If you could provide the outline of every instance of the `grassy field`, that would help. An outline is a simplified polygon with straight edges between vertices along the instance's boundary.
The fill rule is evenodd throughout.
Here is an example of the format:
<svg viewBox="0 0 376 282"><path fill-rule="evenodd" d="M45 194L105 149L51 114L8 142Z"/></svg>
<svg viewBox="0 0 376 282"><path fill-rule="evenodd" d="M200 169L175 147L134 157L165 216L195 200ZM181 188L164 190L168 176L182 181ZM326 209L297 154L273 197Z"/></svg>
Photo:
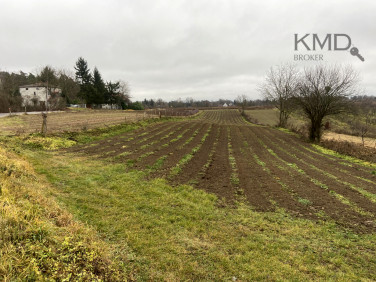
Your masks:
<svg viewBox="0 0 376 282"><path fill-rule="evenodd" d="M2 138L6 150L1 150L2 164L9 163L6 169L0 170L5 181L14 181L14 187L30 187L30 191L38 190L41 196L32 199L48 198L55 203L50 205L39 200L31 210L58 210L72 216L71 220L91 232L89 237L85 232L70 233L71 241L80 242L85 238L91 238L102 251L98 256L109 265L108 275L114 275L108 280L163 280L167 281L186 280L242 281L261 280L376 280L376 236L374 230L374 212L375 182L372 172L376 169L375 164L369 164L303 143L293 136L284 132L247 124L236 111L210 111L193 119L179 120L166 119L159 122L124 125L108 129L50 137L49 142L44 142L39 136ZM28 250L24 255L13 251L11 263L3 263L0 278L39 277L50 278L52 273L44 273L41 264L35 263L28 273L22 273L17 261L43 261L43 256L36 256ZM31 174L24 184L20 177L9 178L9 168L15 160L24 162ZM55 231L47 232L46 238L59 246L60 238L64 239L71 230L64 227L54 241ZM25 246L29 239L8 237L8 244ZM363 229L352 225L351 217L357 215L364 220ZM49 212L41 218L30 223L38 230L37 222L53 221ZM329 169L326 174L319 170L312 158L318 159ZM8 194L15 190L6 186L1 196L2 201L8 201ZM29 199L29 194L21 189L16 199ZM314 188L320 197L301 193ZM199 178L188 176L197 166ZM57 260L57 273L66 266ZM252 202L252 195L268 201ZM286 206L289 193L295 204ZM343 217L330 207L336 207L347 216ZM283 144L292 142L297 146L290 148ZM21 212L13 218L20 220L24 218ZM351 170L352 174L345 180L338 176L347 175ZM82 263L75 273L83 273ZM90 253L92 249L88 247L81 254ZM12 226L8 220L3 226ZM85 270L90 273L90 263ZM65 254L63 249L56 254ZM1 252L7 249L1 245Z"/></svg>
<svg viewBox="0 0 376 282"><path fill-rule="evenodd" d="M277 109L256 109L254 110L246 110L245 112L248 116L252 118L255 123L259 123L265 125L273 126L277 126L278 122L278 113Z"/></svg>
<svg viewBox="0 0 376 282"><path fill-rule="evenodd" d="M360 145L362 144L362 139L358 136L354 136L355 132L350 128L349 122L355 118L350 115L349 116L343 115L335 117L330 117L326 120L330 122L331 130L329 131L325 131L323 136L323 140L334 140L344 142L349 142ZM278 109L257 109L255 110L247 110L246 113L251 119L255 123L271 126L277 126L278 122ZM298 129L303 127L309 122L295 113L293 113L289 119L289 123L288 127ZM368 136L365 140L365 146L372 148L376 148L376 139ZM374 136L370 131L369 136Z"/></svg>
<svg viewBox="0 0 376 282"><path fill-rule="evenodd" d="M247 110L245 111L247 115L251 118L253 122L258 124L272 126L277 126L278 124L279 118L279 114L278 110L274 108L275 109L263 109ZM290 117L288 122L290 127L292 126L298 128L304 126L304 125L307 121L293 113Z"/></svg>
<svg viewBox="0 0 376 282"><path fill-rule="evenodd" d="M130 123L145 119L158 117L157 115L141 111L99 110L83 109L79 110L75 109L66 112L48 113L47 123L48 133L51 134L67 131L79 131L125 123ZM0 135L37 133L40 132L42 125L42 116L38 114L31 114L27 115L18 115L4 118L0 118Z"/></svg>

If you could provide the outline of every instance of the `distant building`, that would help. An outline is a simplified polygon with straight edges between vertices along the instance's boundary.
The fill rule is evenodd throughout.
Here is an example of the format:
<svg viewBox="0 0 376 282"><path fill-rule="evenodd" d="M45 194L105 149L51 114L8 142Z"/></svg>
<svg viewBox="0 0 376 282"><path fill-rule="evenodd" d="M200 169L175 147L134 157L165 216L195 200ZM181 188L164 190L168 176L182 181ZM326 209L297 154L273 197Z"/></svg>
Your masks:
<svg viewBox="0 0 376 282"><path fill-rule="evenodd" d="M227 103L225 103L224 102L223 107L228 107Z"/></svg>
<svg viewBox="0 0 376 282"><path fill-rule="evenodd" d="M105 109L118 110L122 109L123 108L119 105L115 104L101 104L97 106L101 108L101 109Z"/></svg>
<svg viewBox="0 0 376 282"><path fill-rule="evenodd" d="M57 94L61 95L62 92L61 89L55 86L48 86L48 90L47 88L47 84L43 83L35 83L37 84L25 85L19 87L19 91L23 100L23 106L44 106L46 105L46 101L49 101L50 97Z"/></svg>

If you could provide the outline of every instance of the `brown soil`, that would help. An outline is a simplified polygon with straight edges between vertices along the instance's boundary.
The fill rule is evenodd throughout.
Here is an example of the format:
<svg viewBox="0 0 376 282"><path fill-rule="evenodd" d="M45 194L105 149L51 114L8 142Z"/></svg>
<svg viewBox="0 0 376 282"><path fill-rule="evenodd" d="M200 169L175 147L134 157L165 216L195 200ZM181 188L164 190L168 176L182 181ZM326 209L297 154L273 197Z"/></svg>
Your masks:
<svg viewBox="0 0 376 282"><path fill-rule="evenodd" d="M285 174L285 172L269 163L270 155L260 144L255 136L252 136L252 128L248 127L241 127L242 132L239 137L247 141L247 145L243 145L244 151L247 155L243 156L248 160L248 172L251 165L253 174L249 175L254 178L257 176L257 179L262 190L266 191L269 197L269 201L273 201L276 202L276 206L289 210L300 216L314 217L312 210L307 209L307 206L301 205L297 200L290 186L284 187L273 177L278 177L280 181L286 184L285 182L281 180L281 176ZM264 162L265 166L263 167L255 161L254 156L255 155ZM249 193L247 198L254 197L254 195L259 193ZM269 173L266 171L269 170Z"/></svg>
<svg viewBox="0 0 376 282"><path fill-rule="evenodd" d="M147 129L143 128L130 132L125 133L114 137L106 138L108 139L92 142L92 144L73 147L68 149L68 151L75 152L85 152L91 155L95 154L99 155L110 150L122 151L124 146L130 146L136 143L144 141L145 138L153 138L158 135L162 134L167 131L170 131L172 127L178 126L178 123L170 123L166 122L166 123L155 124L152 129Z"/></svg>
<svg viewBox="0 0 376 282"><path fill-rule="evenodd" d="M363 216L346 205L338 201L335 197L330 194L330 190L348 198L354 203L363 208L372 209L372 213L376 212L374 204L360 194L329 178L322 173L313 169L302 159L293 157L291 153L286 152L287 145L283 147L283 149L270 142L270 141L265 134L262 140L266 146L274 151L282 161L276 160L276 165L284 166L288 169L288 173L278 174L282 181L290 187L292 187L299 197L310 200L312 203L312 208L317 212L321 210L328 216L333 219L346 226L356 226L360 228L370 220ZM295 170L290 166L286 166L285 162L292 164L295 164L307 174L303 175ZM315 184L310 179L315 179L326 185L330 189L326 190ZM321 167L325 166L325 162L320 162ZM295 152L296 157L298 152Z"/></svg>
<svg viewBox="0 0 376 282"><path fill-rule="evenodd" d="M138 161L135 168L147 168L155 164L158 159L162 157L167 157L177 151L179 147L183 145L201 125L197 123L192 123L181 128L171 135L169 140L164 140L150 147L147 151L152 152L152 154L140 160L137 158L142 154L134 154L128 157L133 160ZM176 139L180 134L182 137L176 141ZM143 153L146 151L142 151Z"/></svg>
<svg viewBox="0 0 376 282"><path fill-rule="evenodd" d="M211 129L211 133L208 138L204 142L199 153L194 155L194 156L184 169L184 172L177 175L169 179L174 183L183 183L187 184L197 182L197 178L200 177L199 174L203 168L203 167L207 162L211 151L215 145L216 140L218 140L219 132L219 126L216 124L214 124Z"/></svg>
<svg viewBox="0 0 376 282"><path fill-rule="evenodd" d="M190 153L191 153L192 149L197 146L200 142L202 138L209 128L210 126L207 124L202 124L197 128L195 126L194 130L199 130L198 134L194 136L192 140L187 144L183 143L187 139L182 140L181 145L173 144L172 148L168 148L165 160L159 170L152 175L157 177L161 175L168 175L171 168L175 166L179 162L181 158ZM189 133L187 137L193 136Z"/></svg>
<svg viewBox="0 0 376 282"><path fill-rule="evenodd" d="M230 179L232 171L229 160L228 156L228 145L227 126L220 125L219 131L220 130L218 143L217 143L215 152L212 157L212 159L204 175L199 180L198 188L203 189L209 192L217 194L220 198L224 198L228 200L233 201L235 197L235 189L231 183Z"/></svg>

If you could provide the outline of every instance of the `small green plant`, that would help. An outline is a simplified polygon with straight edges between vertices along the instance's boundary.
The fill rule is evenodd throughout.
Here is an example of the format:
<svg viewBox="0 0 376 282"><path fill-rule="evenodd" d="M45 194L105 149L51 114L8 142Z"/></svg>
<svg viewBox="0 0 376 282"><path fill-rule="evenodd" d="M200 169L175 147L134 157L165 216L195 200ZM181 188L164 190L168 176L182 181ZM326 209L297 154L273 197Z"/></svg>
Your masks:
<svg viewBox="0 0 376 282"><path fill-rule="evenodd" d="M310 205L313 203L309 200L304 198L300 198L299 196L298 201L298 202L304 205Z"/></svg>

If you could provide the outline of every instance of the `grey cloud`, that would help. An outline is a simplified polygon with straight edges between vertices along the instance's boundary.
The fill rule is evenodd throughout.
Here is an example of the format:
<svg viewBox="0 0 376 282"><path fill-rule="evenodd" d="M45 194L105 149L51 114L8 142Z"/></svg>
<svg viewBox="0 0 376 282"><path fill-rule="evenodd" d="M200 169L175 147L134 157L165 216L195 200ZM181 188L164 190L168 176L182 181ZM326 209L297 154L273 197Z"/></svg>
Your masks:
<svg viewBox="0 0 376 282"><path fill-rule="evenodd" d="M363 77L363 84L368 94L376 94L376 84L373 79L376 74L375 55L376 47L374 16L376 9L374 1L315 1L202 1L115 1L5 1L1 2L0 19L0 69L31 71L37 67L48 64L59 68L72 69L78 57L82 55L93 69L96 65L106 80L122 79L130 83L134 99L155 98L173 99L191 97L198 99L216 99L220 97L232 99L244 93L253 98L260 98L256 88L263 78L265 73L271 66L285 62L293 63L293 33L348 33L366 60L363 64L350 55L339 52L323 52L327 63L352 63ZM297 64L305 67L313 62Z"/></svg>

